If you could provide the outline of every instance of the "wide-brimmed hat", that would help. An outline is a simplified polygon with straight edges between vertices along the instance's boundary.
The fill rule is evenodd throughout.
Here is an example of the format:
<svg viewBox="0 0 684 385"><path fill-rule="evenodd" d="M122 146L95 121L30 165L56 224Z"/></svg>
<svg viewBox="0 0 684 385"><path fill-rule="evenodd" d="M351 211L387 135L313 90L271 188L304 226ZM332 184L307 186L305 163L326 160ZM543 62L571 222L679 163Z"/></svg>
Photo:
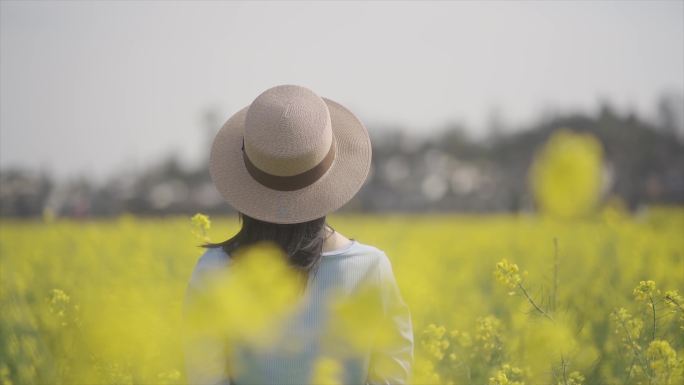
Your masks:
<svg viewBox="0 0 684 385"><path fill-rule="evenodd" d="M264 91L254 101L231 116L215 136L211 149L209 164L210 175L217 189L227 202L237 210L253 218L274 223L299 223L322 217L346 204L360 189L369 174L372 151L369 135L364 125L353 113L339 103L319 96L308 88L294 85L280 85Z"/></svg>

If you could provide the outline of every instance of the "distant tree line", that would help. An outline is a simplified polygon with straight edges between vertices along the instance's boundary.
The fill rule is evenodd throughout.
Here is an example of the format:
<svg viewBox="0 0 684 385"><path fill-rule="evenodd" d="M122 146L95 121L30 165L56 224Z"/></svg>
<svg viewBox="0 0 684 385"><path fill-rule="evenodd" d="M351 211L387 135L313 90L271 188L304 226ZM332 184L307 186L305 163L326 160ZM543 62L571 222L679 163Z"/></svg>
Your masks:
<svg viewBox="0 0 684 385"><path fill-rule="evenodd" d="M496 130L485 140L476 141L467 136L463 127L455 124L428 138L410 136L403 131L369 126L373 144L373 158L371 174L361 192L340 211L382 212L391 211L414 212L513 212L535 210L526 174L536 153L554 131L563 128L592 133L600 140L604 148L605 166L604 197L619 196L631 210L652 203L684 204L684 142L681 135L681 109L673 109L672 103L661 103L659 123L645 122L632 113L618 114L606 104L597 115L577 114L548 117L528 128L509 133ZM77 217L114 216L126 213L145 215L192 214L196 212L223 214L232 212L211 183L207 164L191 171L184 169L175 155L147 169L114 175L101 187L83 178L65 182L57 182L49 175L21 169L0 169L0 215L8 217L33 217L47 215Z"/></svg>

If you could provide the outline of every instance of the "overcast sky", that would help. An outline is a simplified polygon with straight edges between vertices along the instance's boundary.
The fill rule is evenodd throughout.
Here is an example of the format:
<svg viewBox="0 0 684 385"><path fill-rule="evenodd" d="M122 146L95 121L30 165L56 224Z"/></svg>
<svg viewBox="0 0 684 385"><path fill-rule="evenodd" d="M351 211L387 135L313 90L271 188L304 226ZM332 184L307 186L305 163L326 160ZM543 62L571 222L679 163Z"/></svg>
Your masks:
<svg viewBox="0 0 684 385"><path fill-rule="evenodd" d="M598 100L609 100L621 110L631 108L645 116L653 113L655 100L663 90L684 90L684 1L536 2L377 2L263 3L154 1L90 2L18 2L2 0L0 7L0 166L21 165L48 170L62 177L81 173L101 179L116 169L145 166L171 151L178 151L189 164L208 157L207 129L216 132L203 122L203 112L214 107L221 123L268 87L286 83L303 85L352 109L371 129L382 124L400 126L414 133L442 128L447 122L461 122L481 135L494 108L512 128L535 120L543 109L595 112Z"/></svg>

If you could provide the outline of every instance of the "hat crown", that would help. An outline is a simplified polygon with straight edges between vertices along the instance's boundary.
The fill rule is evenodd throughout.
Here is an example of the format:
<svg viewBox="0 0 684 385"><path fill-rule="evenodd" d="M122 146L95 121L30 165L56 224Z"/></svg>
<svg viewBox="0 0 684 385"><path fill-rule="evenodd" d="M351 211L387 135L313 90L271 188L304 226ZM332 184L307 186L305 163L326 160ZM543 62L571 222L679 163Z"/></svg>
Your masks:
<svg viewBox="0 0 684 385"><path fill-rule="evenodd" d="M279 176L290 176L302 173L316 166L329 152L333 139L330 113L324 100L307 88L294 85L281 85L269 89L260 94L250 105L246 114L244 132L244 151L254 165L264 172Z"/></svg>

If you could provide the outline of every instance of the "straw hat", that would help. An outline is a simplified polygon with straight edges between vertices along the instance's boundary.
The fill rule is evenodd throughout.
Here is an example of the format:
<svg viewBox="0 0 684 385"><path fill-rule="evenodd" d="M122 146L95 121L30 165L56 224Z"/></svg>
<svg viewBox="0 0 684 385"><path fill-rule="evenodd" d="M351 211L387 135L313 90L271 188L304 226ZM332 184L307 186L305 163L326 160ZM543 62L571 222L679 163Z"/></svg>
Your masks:
<svg viewBox="0 0 684 385"><path fill-rule="evenodd" d="M370 168L372 151L368 132L360 120L345 107L329 99L320 97L308 88L294 85L280 85L264 91L250 104L231 116L218 132L212 144L209 163L209 171L214 184L226 201L237 210L259 220L275 223L299 223L319 218L341 207L355 195L366 180Z"/></svg>

